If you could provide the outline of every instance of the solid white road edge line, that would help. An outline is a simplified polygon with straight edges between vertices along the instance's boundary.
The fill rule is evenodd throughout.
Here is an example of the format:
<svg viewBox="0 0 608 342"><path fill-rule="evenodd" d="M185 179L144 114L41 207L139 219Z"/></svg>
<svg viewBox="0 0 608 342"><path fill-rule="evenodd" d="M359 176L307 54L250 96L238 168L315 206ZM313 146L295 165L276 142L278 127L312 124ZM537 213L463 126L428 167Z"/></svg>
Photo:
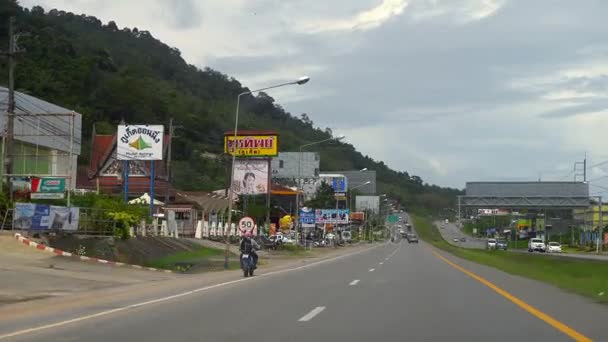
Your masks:
<svg viewBox="0 0 608 342"><path fill-rule="evenodd" d="M368 251L382 245L378 245L371 248L342 255L327 259L317 261L309 264L287 269L279 270L261 274L255 277L243 278L207 286L169 296L147 301L116 308L63 321L26 329L16 331L2 335L0 335L0 340L47 329L59 327L70 324L115 313L156 303L166 301L204 291L246 281L251 281L278 274L304 269L328 262L337 260Z"/></svg>
<svg viewBox="0 0 608 342"><path fill-rule="evenodd" d="M318 306L302 317L297 321L301 322L305 322L309 321L324 310L326 308L323 306Z"/></svg>
<svg viewBox="0 0 608 342"><path fill-rule="evenodd" d="M357 284L357 282L358 284L360 280L356 279L349 283L349 286L353 286Z"/></svg>

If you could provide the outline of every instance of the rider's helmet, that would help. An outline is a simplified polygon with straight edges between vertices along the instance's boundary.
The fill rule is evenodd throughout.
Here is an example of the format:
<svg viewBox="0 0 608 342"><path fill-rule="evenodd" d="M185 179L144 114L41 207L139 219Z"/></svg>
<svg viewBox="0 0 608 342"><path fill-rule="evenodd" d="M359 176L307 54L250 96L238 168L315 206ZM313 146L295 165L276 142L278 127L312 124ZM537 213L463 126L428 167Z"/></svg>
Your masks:
<svg viewBox="0 0 608 342"><path fill-rule="evenodd" d="M250 231L246 231L244 234L245 237L250 238L251 238L252 235Z"/></svg>

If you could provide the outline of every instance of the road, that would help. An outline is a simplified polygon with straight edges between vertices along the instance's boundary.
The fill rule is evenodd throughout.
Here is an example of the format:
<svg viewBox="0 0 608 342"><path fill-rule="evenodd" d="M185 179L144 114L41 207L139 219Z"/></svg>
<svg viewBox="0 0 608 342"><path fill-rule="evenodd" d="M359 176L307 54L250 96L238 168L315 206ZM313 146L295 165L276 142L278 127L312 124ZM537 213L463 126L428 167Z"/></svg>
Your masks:
<svg viewBox="0 0 608 342"><path fill-rule="evenodd" d="M438 228L443 238L451 244L467 248L486 249L486 240L469 236L465 234L453 223L446 223L437 221L435 224ZM465 239L464 243L463 241L456 242L454 240L454 238L460 239L464 237Z"/></svg>
<svg viewBox="0 0 608 342"><path fill-rule="evenodd" d="M487 239L472 237L462 232L455 224L451 223L446 224L438 221L434 223L438 228L443 238L452 245L460 246L465 248L486 249ZM534 253L534 255L550 257L557 257L603 261L608 261L608 255L604 254L582 253ZM509 249L510 252L523 253L528 253L527 250L515 249ZM454 238L461 239L459 238L465 237L465 242L454 242Z"/></svg>
<svg viewBox="0 0 608 342"><path fill-rule="evenodd" d="M55 321L30 317L28 324L18 326L0 322L0 341L173 341L363 341L380 340L439 341L566 341L605 338L604 322L608 319L608 307L538 282L510 275L497 270L465 261L436 250L425 243L413 244L402 241L398 243L387 243L346 255L289 270L259 272L254 278L241 278L237 273L223 273L221 281L194 288L180 286L161 294L117 304L82 307ZM3 338L10 331L13 336Z"/></svg>

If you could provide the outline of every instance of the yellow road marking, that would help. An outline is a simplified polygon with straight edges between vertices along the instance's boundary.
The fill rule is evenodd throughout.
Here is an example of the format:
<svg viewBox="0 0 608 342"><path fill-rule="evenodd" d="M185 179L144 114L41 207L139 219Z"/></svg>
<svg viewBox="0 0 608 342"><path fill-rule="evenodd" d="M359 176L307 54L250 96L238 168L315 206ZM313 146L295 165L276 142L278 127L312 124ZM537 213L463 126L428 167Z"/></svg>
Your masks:
<svg viewBox="0 0 608 342"><path fill-rule="evenodd" d="M510 301L531 314L568 336L577 341L582 341L589 342L593 340L589 338L563 323L543 312L530 305L482 277L468 270L453 262L436 252L431 250L434 255L451 266L481 283L485 285Z"/></svg>

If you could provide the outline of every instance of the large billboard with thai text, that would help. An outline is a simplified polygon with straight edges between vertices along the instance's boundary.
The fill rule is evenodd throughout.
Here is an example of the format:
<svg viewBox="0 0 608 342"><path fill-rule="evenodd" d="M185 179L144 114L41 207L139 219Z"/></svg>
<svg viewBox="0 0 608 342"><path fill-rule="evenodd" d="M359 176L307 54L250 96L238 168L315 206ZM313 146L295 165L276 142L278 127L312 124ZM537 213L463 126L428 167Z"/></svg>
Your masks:
<svg viewBox="0 0 608 342"><path fill-rule="evenodd" d="M236 140L234 135L230 135L226 134L224 138L224 149L225 153L242 157L273 157L278 155L278 135L237 135Z"/></svg>

